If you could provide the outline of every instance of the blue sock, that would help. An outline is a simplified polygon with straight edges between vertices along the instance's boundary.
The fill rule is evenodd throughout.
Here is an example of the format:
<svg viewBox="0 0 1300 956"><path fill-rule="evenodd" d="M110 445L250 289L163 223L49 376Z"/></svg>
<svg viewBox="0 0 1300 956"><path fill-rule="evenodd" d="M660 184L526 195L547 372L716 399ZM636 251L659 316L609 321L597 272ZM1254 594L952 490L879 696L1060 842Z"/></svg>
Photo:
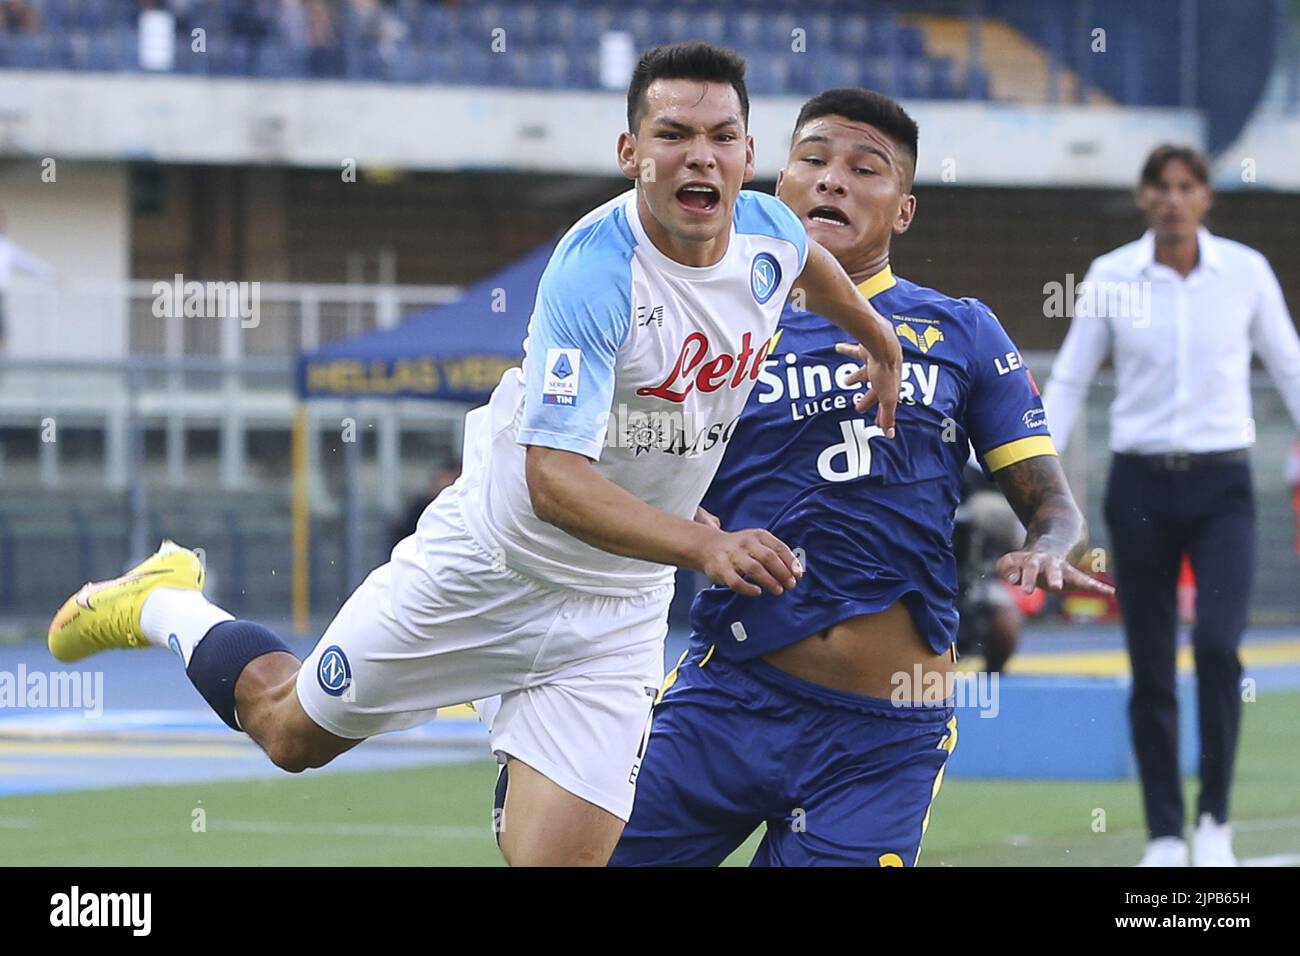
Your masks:
<svg viewBox="0 0 1300 956"><path fill-rule="evenodd" d="M286 644L268 628L250 621L231 620L215 624L195 646L186 672L190 680L206 701L228 726L237 731L242 731L236 719L235 696L236 683L245 666L254 659L268 653L279 651L292 653Z"/></svg>

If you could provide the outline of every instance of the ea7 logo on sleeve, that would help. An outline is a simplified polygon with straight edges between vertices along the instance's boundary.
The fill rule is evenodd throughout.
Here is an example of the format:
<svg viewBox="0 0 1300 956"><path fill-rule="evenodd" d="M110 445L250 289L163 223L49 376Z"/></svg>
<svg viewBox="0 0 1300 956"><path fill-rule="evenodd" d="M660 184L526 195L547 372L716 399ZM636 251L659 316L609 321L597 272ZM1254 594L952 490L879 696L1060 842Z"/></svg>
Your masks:
<svg viewBox="0 0 1300 956"><path fill-rule="evenodd" d="M581 349L552 348L547 350L542 391L543 404L574 406L579 389Z"/></svg>
<svg viewBox="0 0 1300 956"><path fill-rule="evenodd" d="M130 927L134 936L148 936L151 931L151 893L82 893L77 885L73 885L69 893L56 893L51 898L50 926L58 927Z"/></svg>

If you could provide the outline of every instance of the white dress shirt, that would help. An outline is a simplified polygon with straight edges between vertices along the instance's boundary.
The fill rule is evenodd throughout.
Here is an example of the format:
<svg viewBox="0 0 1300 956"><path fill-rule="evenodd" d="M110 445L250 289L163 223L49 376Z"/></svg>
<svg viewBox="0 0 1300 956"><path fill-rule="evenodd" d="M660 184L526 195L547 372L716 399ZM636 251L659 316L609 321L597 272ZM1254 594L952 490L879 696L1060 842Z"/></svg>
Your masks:
<svg viewBox="0 0 1300 956"><path fill-rule="evenodd" d="M1113 451L1146 454L1215 452L1248 447L1255 440L1250 391L1251 352L1258 354L1280 391L1293 419L1300 425L1300 342L1276 277L1264 256L1241 243L1215 236L1203 228L1198 231L1199 262L1187 277L1154 260L1155 240L1151 232L1094 260L1079 291L1072 324L1056 359L1042 399L1056 447L1064 449L1094 377L1108 353L1113 353L1117 391L1110 408L1110 446Z"/></svg>
<svg viewBox="0 0 1300 956"><path fill-rule="evenodd" d="M54 270L43 260L24 251L4 235L0 233L0 293L8 288L13 272L20 271L42 278L49 278L53 276Z"/></svg>

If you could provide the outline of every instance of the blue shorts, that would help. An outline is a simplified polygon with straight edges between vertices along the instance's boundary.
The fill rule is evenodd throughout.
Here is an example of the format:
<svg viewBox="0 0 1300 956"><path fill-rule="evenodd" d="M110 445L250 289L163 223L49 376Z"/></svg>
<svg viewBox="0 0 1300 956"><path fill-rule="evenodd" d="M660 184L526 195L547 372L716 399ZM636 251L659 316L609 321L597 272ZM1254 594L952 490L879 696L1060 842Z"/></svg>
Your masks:
<svg viewBox="0 0 1300 956"><path fill-rule="evenodd" d="M651 734L639 774L633 812L609 865L717 866L764 823L767 829L751 866L915 866L943 769L957 739L955 712L948 706L898 706L888 700L835 691L793 677L759 660L738 666L693 647L667 681L654 713Z"/></svg>

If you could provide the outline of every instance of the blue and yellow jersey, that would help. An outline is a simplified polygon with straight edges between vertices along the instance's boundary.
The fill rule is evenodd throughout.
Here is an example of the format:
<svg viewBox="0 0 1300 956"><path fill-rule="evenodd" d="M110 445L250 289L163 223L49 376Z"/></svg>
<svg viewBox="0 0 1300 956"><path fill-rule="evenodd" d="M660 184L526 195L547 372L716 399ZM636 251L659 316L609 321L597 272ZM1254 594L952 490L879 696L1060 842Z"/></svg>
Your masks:
<svg viewBox="0 0 1300 956"><path fill-rule="evenodd" d="M899 334L904 359L896 437L888 440L875 424L875 408L862 415L853 409L853 397L862 387L843 384L859 363L834 351L848 336L822 316L786 306L768 356L703 505L721 519L724 530L765 527L797 552L806 569L799 586L783 595L749 598L715 585L698 595L691 610L695 640L716 645L716 653L737 661L758 657L858 615L880 611L902 600L935 653L945 652L954 641L958 621L956 564L951 543L963 467L972 448L988 474L1029 457L1055 454L1037 388L1016 347L991 311L977 299L955 299L894 276L887 268L858 287Z"/></svg>

